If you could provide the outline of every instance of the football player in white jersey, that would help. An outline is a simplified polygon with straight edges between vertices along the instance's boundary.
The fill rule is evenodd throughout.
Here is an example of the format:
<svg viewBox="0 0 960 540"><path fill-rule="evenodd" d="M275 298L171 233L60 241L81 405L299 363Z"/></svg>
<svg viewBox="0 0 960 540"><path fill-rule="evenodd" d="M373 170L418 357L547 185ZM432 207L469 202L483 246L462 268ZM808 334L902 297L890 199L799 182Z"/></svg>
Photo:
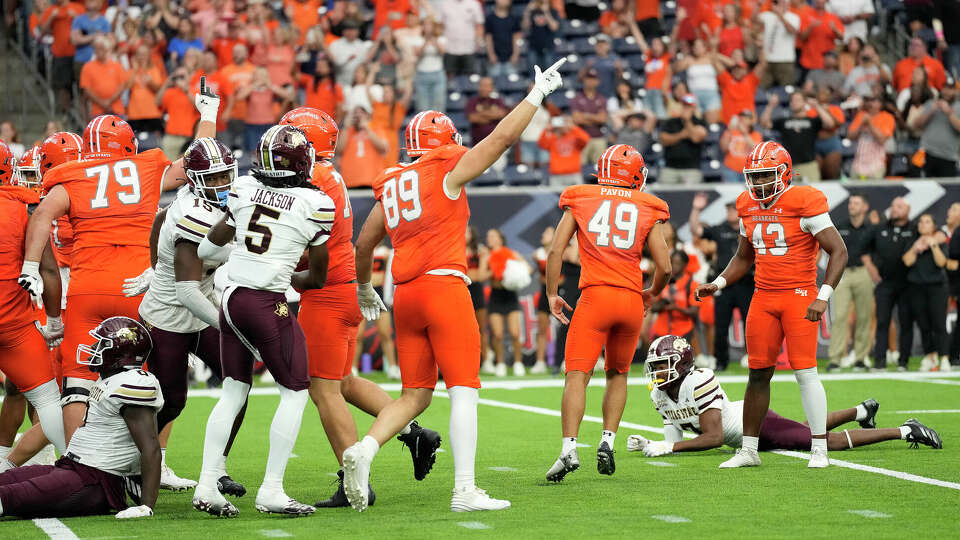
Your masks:
<svg viewBox="0 0 960 540"><path fill-rule="evenodd" d="M261 138L252 175L237 178L230 194L226 216L211 228L196 251L204 261L218 256L235 237L238 245L229 255L226 269L230 284L224 291L220 309L221 357L224 378L222 395L209 417L204 444L203 467L193 501L194 508L219 516L237 516L238 510L219 493L216 486L218 467L236 417L248 398L255 356L262 358L279 386L280 400L270 431L270 444L265 477L255 499L257 511L293 515L313 514L315 508L292 499L283 491L283 474L298 434L310 383L304 333L286 303L285 291L292 285L300 289L322 288L325 283L329 256L326 244L336 214L333 200L310 183L315 154L303 131L290 125L272 126ZM309 270L293 272L305 249L309 249Z"/></svg>
<svg viewBox="0 0 960 540"><path fill-rule="evenodd" d="M667 335L655 340L650 346L645 366L652 384L651 399L663 419L665 441L650 441L640 435L628 436L628 451L641 451L649 458L682 451L699 451L725 446L740 448L743 436L742 412L743 401L730 402L711 369L694 369L693 349L683 337ZM936 432L911 418L898 428L876 428L875 416L880 405L876 400L868 399L855 407L827 413L828 450L842 450L889 440L904 439L916 447L921 444L942 449L941 439ZM811 450L810 426L783 417L770 410L763 422L759 438L759 450ZM829 432L833 428L856 420L863 429ZM683 439L683 431L694 432L697 436L688 440Z"/></svg>
<svg viewBox="0 0 960 540"><path fill-rule="evenodd" d="M210 228L224 216L230 188L237 175L237 164L230 150L213 138L201 137L192 142L183 158L188 184L179 191L177 199L157 215L151 240L154 268L150 271L149 286L139 307L139 315L149 329L154 346L146 366L160 381L165 397L164 407L158 414L157 422L162 434L165 427L179 416L186 403L187 387L188 356L192 353L207 365L217 377L221 378L219 335L219 303L214 297L214 272L225 260L210 259L202 262L197 255L197 248ZM227 474L224 455L218 466L218 487L222 493L238 496L245 495L246 489ZM197 482L177 477L164 461L161 487L178 491L195 487ZM242 419L241 411L227 447L227 453ZM124 293L132 297L141 292L140 288L134 287ZM141 279L142 275L127 282L128 286ZM161 443L165 448L166 438L161 434Z"/></svg>
<svg viewBox="0 0 960 540"><path fill-rule="evenodd" d="M163 405L162 391L156 378L141 368L151 349L151 340L147 329L135 320L125 317L110 317L89 333L97 340L93 345L80 345L76 352L78 362L101 375L91 389L84 423L74 433L64 455L53 465L23 466L0 474L0 517L9 515L28 518L107 514L115 510L119 519L152 516L159 489L161 456L157 434L156 413ZM128 507L125 493L130 494L136 506Z"/></svg>

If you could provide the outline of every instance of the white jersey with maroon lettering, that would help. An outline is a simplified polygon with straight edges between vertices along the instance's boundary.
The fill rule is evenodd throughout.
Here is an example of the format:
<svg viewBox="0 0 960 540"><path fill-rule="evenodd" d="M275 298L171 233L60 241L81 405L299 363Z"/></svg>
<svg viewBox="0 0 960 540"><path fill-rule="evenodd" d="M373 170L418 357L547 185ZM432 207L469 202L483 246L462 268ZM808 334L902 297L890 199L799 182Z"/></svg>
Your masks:
<svg viewBox="0 0 960 540"><path fill-rule="evenodd" d="M235 239L238 247L231 254L227 263L228 280L233 284L249 288L284 293L290 285L290 280L296 266L306 248L323 244L327 241L334 222L335 204L323 191L312 187L278 188L267 186L251 176L241 176L235 181L228 202L228 223L236 228Z"/></svg>
<svg viewBox="0 0 960 540"><path fill-rule="evenodd" d="M667 393L657 388L651 390L651 399L663 419L664 426L673 426L682 430L702 434L699 415L710 409L720 409L721 413L724 444L736 448L740 447L743 435L742 418L742 401L730 402L711 369L694 369L685 378L680 387L677 401L673 400Z"/></svg>

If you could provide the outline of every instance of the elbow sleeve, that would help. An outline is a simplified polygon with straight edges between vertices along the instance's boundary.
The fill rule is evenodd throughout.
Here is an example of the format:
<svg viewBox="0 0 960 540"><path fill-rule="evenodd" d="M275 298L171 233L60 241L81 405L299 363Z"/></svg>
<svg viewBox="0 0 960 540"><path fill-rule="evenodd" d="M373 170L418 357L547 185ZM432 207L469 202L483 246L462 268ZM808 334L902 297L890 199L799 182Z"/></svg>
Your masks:
<svg viewBox="0 0 960 540"><path fill-rule="evenodd" d="M175 285L177 297L178 301L185 307L195 316L212 327L219 329L219 311L215 305L202 294L198 281L178 281Z"/></svg>

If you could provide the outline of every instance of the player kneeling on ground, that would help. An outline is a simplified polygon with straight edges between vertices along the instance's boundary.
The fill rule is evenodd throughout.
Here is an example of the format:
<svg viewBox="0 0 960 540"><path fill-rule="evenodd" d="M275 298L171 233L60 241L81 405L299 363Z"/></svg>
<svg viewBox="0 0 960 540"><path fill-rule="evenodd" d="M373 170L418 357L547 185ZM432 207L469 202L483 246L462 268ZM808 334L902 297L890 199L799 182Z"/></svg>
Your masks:
<svg viewBox="0 0 960 540"><path fill-rule="evenodd" d="M663 419L665 441L650 441L639 435L628 436L628 451L642 451L647 457L656 457L674 452L707 450L725 445L739 449L743 436L742 410L744 401L730 402L711 369L694 369L693 349L685 338L667 334L651 343L645 365L646 371L652 382L651 400ZM852 408L829 412L827 416L827 431L856 420L863 429L847 430L826 433L828 450L841 450L891 440L904 439L916 447L921 444L939 449L943 447L939 434L911 418L898 428L876 428L875 417L880 404L875 400L869 399ZM759 434L759 451L776 449L809 451L811 446L810 426L780 416L768 409ZM683 430L695 432L697 437L683 441Z"/></svg>
<svg viewBox="0 0 960 540"><path fill-rule="evenodd" d="M161 460L155 413L163 406L163 399L157 378L142 369L144 360L153 346L147 329L136 321L126 317L110 317L89 333L97 340L93 345L80 345L76 351L77 362L99 373L99 379L91 389L85 421L75 432L64 455L53 465L24 466L0 474L0 514L29 518L108 514L112 510L120 510L116 518L151 517L158 496ZM127 507L124 488L139 506Z"/></svg>

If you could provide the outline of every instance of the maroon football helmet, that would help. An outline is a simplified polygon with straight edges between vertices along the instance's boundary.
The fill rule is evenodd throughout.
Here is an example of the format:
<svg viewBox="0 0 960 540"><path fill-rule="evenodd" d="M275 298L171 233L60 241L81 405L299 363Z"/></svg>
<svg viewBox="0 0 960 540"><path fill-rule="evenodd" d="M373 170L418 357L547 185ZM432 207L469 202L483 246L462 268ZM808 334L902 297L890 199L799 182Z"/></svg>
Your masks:
<svg viewBox="0 0 960 540"><path fill-rule="evenodd" d="M306 135L301 129L290 125L275 125L267 130L260 140L252 171L253 176L266 185L279 188L300 187L311 187L310 181L315 160L315 152Z"/></svg>
<svg viewBox="0 0 960 540"><path fill-rule="evenodd" d="M77 364L90 366L91 371L105 373L122 370L141 369L152 348L152 340L147 329L139 322L128 317L116 316L104 320L88 333L97 340L93 345L80 344L77 349Z"/></svg>
<svg viewBox="0 0 960 540"><path fill-rule="evenodd" d="M194 139L184 155L184 164L189 185L192 192L197 196L221 207L226 207L231 186L237 175L237 163L231 151L224 145L215 139L207 137Z"/></svg>
<svg viewBox="0 0 960 540"><path fill-rule="evenodd" d="M682 381L694 367L694 356L692 347L686 339L675 335L665 335L654 340L650 345L645 363L645 372L651 380L651 384L661 389Z"/></svg>

